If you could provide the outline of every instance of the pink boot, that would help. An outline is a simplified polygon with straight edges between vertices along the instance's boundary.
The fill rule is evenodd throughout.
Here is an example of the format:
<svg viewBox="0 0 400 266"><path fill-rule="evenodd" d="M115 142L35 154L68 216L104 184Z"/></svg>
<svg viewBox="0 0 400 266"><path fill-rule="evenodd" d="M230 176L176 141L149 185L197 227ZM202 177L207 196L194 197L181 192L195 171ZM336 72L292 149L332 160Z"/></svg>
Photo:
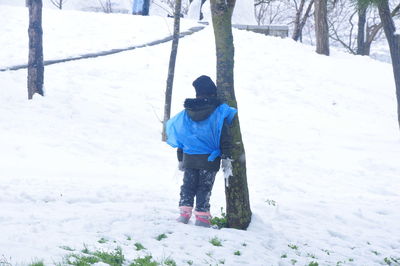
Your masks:
<svg viewBox="0 0 400 266"><path fill-rule="evenodd" d="M180 215L177 219L177 221L182 223L187 224L191 218L192 212L193 207L187 206L180 206Z"/></svg>
<svg viewBox="0 0 400 266"><path fill-rule="evenodd" d="M211 216L210 212L197 212L196 210L195 215L196 219L195 224L197 226L207 227L207 228L211 226L210 219L211 221Z"/></svg>

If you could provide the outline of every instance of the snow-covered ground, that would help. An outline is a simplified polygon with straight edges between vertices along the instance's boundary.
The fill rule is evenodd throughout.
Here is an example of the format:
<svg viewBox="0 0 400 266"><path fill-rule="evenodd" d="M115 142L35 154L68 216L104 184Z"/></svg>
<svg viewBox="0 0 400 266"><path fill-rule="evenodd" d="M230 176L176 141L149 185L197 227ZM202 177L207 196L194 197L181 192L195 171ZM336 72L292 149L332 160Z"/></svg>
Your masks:
<svg viewBox="0 0 400 266"><path fill-rule="evenodd" d="M172 35L173 29L173 19L159 16L152 16L147 18L146 27L142 25L143 21L141 17L124 14L107 14L101 13L44 9L43 15L44 47L44 58L45 60L66 58L84 54L114 49L125 48L164 38ZM24 8L2 5L0 9L0 21L2 36L0 40L0 47L9 52L4 52L0 53L0 68L27 63L28 49L27 50L28 36L27 32L28 22L28 10ZM190 28L198 25L194 20L182 20L181 31L185 31Z"/></svg>
<svg viewBox="0 0 400 266"><path fill-rule="evenodd" d="M170 43L144 48L109 56L48 66L45 70L46 97L35 96L33 101L27 101L26 70L0 73L0 264L26 265L36 258L49 265L61 262L63 257L71 253L80 254L81 249L112 251L121 246L128 264L136 258L151 254L157 262L171 258L179 265L290 265L307 265L313 261L323 265L382 265L400 259L400 138L396 114L395 90L391 66L366 57L354 56L334 51L330 57L316 55L313 48L292 41L234 30L236 52L235 65L235 84L247 160L249 186L253 219L247 231L229 229L213 230L175 223L182 174L178 171L175 151L161 141L161 125ZM70 56L88 49L101 50L126 46L126 39L118 37L132 33L131 28L123 25L111 35L97 34L99 26L125 19L117 16L71 12L45 11L47 33L60 17L81 27L69 27L52 31L53 37L45 43L45 54L61 49L62 56ZM180 40L174 86L173 113L180 112L184 98L195 96L191 81L203 73L215 77L215 53L212 27ZM6 66L21 62L26 54L25 33L26 22L25 9L0 7L0 18L1 48L1 64ZM164 33L147 30L167 28L165 21L149 17L136 17L134 35L139 42L164 37ZM219 174L213 191L211 212L218 216L224 204L223 176ZM214 246L209 241L216 236L223 246ZM134 243L141 243L146 249L137 251ZM93 46L85 41L94 38Z"/></svg>

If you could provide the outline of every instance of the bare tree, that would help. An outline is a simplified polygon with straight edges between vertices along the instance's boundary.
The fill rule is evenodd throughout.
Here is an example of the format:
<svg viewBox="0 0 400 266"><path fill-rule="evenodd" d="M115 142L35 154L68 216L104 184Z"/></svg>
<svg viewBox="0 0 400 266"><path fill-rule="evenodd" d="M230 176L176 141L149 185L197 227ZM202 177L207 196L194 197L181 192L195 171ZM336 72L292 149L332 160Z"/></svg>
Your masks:
<svg viewBox="0 0 400 266"><path fill-rule="evenodd" d="M180 27L181 7L182 0L176 0L175 6L174 19L174 29L173 38L170 56L168 72L167 84L165 96L164 115L163 125L162 138L163 141L166 141L167 138L166 133L166 126L167 122L170 118L171 108L171 104L173 85L174 76L175 70L175 66L178 48L180 31Z"/></svg>
<svg viewBox="0 0 400 266"><path fill-rule="evenodd" d="M366 55L365 38L366 13L367 13L367 5L364 4L364 5L359 4L358 7L357 14L358 12L358 24L357 43L357 49L356 54L361 55Z"/></svg>
<svg viewBox="0 0 400 266"><path fill-rule="evenodd" d="M317 53L322 54L329 56L329 29L327 19L327 0L315 0L315 13L314 11L315 19L315 24L316 46L317 46L316 51Z"/></svg>
<svg viewBox="0 0 400 266"><path fill-rule="evenodd" d="M28 89L28 99L32 99L34 94L37 93L43 96L44 94L43 88L44 74L43 51L43 44L42 17L42 0L29 0L29 27L28 31L29 39L29 48L28 71L28 79L27 83Z"/></svg>
<svg viewBox="0 0 400 266"><path fill-rule="evenodd" d="M329 36L334 44L338 44L346 48L351 54L356 54L356 38L355 34L356 26L354 20L357 16L358 11L351 2L344 0L336 0L330 7L328 13Z"/></svg>
<svg viewBox="0 0 400 266"><path fill-rule="evenodd" d="M63 6L68 0L50 0L51 3L59 9L62 10Z"/></svg>
<svg viewBox="0 0 400 266"><path fill-rule="evenodd" d="M301 40L302 38L302 32L308 18L310 17L312 8L314 3L314 0L309 1L307 8L303 15L302 17L302 15L306 0L301 0L300 4L297 8L297 4L296 0L293 1L296 3L296 9L297 9L295 17L293 34L292 35L292 39L296 41Z"/></svg>
<svg viewBox="0 0 400 266"><path fill-rule="evenodd" d="M365 2L361 2L354 4L351 2L344 0L337 0L334 5L329 10L328 20L330 31L330 37L333 42L345 48L349 52L353 54L365 55L369 55L372 43L376 40L380 39L383 33L381 20L377 10L369 7ZM400 3L392 9L391 13L392 17L399 15L400 7Z"/></svg>
<svg viewBox="0 0 400 266"><path fill-rule="evenodd" d="M286 12L287 12L289 8L285 2L272 0L256 0L254 6L255 4L255 17L258 24L258 25L262 25L276 23L281 23L287 19L287 16Z"/></svg>
<svg viewBox="0 0 400 266"><path fill-rule="evenodd" d="M156 6L161 9L162 9L167 12L169 18L174 16L175 4L175 0L151 0L151 4ZM189 6L192 1L186 0L182 0L181 7L181 17L187 14L189 9Z"/></svg>
<svg viewBox="0 0 400 266"><path fill-rule="evenodd" d="M112 1L110 0L98 0L99 3L104 13L112 13L113 11Z"/></svg>
<svg viewBox="0 0 400 266"><path fill-rule="evenodd" d="M394 76L396 88L396 93L398 109L398 122L400 127L400 34L396 33L396 29L393 21L392 14L390 10L388 0L380 0L378 3L378 9L384 31L389 45L391 58L392 60L392 65Z"/></svg>
<svg viewBox="0 0 400 266"><path fill-rule="evenodd" d="M382 32L383 25L381 21L377 21L377 17L372 17L372 20L371 18L366 22L365 27L365 35L366 35L363 40L363 37L358 35L359 40L361 41L358 41L358 45L362 45L358 54L367 55L371 54L370 53L370 49L373 41L377 39L378 39ZM394 7L391 12L391 15L393 18L400 15L400 3ZM363 45L361 42L364 41Z"/></svg>
<svg viewBox="0 0 400 266"><path fill-rule="evenodd" d="M217 92L219 97L233 107L237 107L237 103L234 90L234 50L231 19L235 4L235 0L211 0L211 10L214 32L216 48L217 68ZM232 166L232 171L233 175L229 180L229 186L225 186L227 213L227 218L228 226L232 228L243 229L247 228L251 220L251 214L247 181L245 151L240 128L239 119L237 115L231 127L231 142L232 144L231 153L233 161Z"/></svg>

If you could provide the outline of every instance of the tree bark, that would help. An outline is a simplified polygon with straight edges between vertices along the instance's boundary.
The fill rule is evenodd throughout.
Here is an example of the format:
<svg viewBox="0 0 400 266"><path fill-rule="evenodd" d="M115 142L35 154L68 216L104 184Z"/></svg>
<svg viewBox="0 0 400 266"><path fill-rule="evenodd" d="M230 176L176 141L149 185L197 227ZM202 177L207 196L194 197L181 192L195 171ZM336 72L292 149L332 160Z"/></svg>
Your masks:
<svg viewBox="0 0 400 266"><path fill-rule="evenodd" d="M301 0L300 5L297 10L296 12L294 24L294 28L293 32L292 39L296 41L299 39L300 35L300 21L304 6L305 2L305 0Z"/></svg>
<svg viewBox="0 0 400 266"><path fill-rule="evenodd" d="M366 55L366 48L365 35L366 15L367 7L361 6L358 9L358 25L357 44L357 52L355 52L359 55Z"/></svg>
<svg viewBox="0 0 400 266"><path fill-rule="evenodd" d="M29 27L28 31L29 39L29 48L28 71L28 79L27 83L28 89L28 99L32 99L34 94L37 93L43 96L44 94L43 90L44 72L43 58L42 29L42 0L30 0L29 5Z"/></svg>
<svg viewBox="0 0 400 266"><path fill-rule="evenodd" d="M323 54L329 56L329 29L327 21L327 0L316 0L315 3L315 19L316 41L316 52L319 54Z"/></svg>
<svg viewBox="0 0 400 266"><path fill-rule="evenodd" d="M164 116L163 122L162 141L166 141L167 138L166 133L166 123L170 118L171 108L171 104L173 85L174 76L176 60L178 48L179 41L180 27L180 19L182 0L176 0L175 4L174 17L174 27L173 38L170 56L168 72L166 91L165 95Z"/></svg>
<svg viewBox="0 0 400 266"><path fill-rule="evenodd" d="M399 128L400 126L400 35L396 34L396 30L389 7L388 0L381 0L378 4L378 9L381 20L385 34L389 44L391 57L392 61L392 66L394 75L396 90L398 118Z"/></svg>
<svg viewBox="0 0 400 266"><path fill-rule="evenodd" d="M301 10L298 18L298 13L296 13L295 27L294 30L292 37L292 39L296 41L300 40L301 42L302 32L308 18L310 15L311 10L314 3L314 0L311 0L304 14L302 19L300 19L301 13L303 8L302 5L304 5L302 2L306 0L302 0L301 7Z"/></svg>
<svg viewBox="0 0 400 266"><path fill-rule="evenodd" d="M143 11L142 15L144 16L148 16L149 15L150 5L150 0L144 0L143 7ZM176 2L178 1L182 1L180 0L176 0Z"/></svg>
<svg viewBox="0 0 400 266"><path fill-rule="evenodd" d="M229 105L237 108L237 103L234 90L234 50L231 19L233 10L235 5L235 0L211 0L211 9L214 31L216 47L217 69L217 89L218 97L225 101ZM245 151L241 133L239 119L237 115L231 127L231 138L232 146L231 155L233 160L232 167L233 176L229 178L229 186L225 186L227 217L228 227L239 229L246 229L251 221L251 213L247 180Z"/></svg>

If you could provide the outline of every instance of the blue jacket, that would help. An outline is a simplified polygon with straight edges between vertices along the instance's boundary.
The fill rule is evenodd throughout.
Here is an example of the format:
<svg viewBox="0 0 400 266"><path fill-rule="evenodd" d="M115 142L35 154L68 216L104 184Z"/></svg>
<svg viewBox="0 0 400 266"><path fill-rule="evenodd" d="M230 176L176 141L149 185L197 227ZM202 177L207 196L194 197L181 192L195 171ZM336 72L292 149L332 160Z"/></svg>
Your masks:
<svg viewBox="0 0 400 266"><path fill-rule="evenodd" d="M237 111L236 109L231 107L226 104L220 104L206 119L199 121L194 121L189 114L187 109L182 111L168 121L166 127L167 139L167 143L173 147L180 149L182 149L184 154L195 155L208 155L207 160L211 162L221 155L220 140L223 126L225 121L229 124L231 124Z"/></svg>

